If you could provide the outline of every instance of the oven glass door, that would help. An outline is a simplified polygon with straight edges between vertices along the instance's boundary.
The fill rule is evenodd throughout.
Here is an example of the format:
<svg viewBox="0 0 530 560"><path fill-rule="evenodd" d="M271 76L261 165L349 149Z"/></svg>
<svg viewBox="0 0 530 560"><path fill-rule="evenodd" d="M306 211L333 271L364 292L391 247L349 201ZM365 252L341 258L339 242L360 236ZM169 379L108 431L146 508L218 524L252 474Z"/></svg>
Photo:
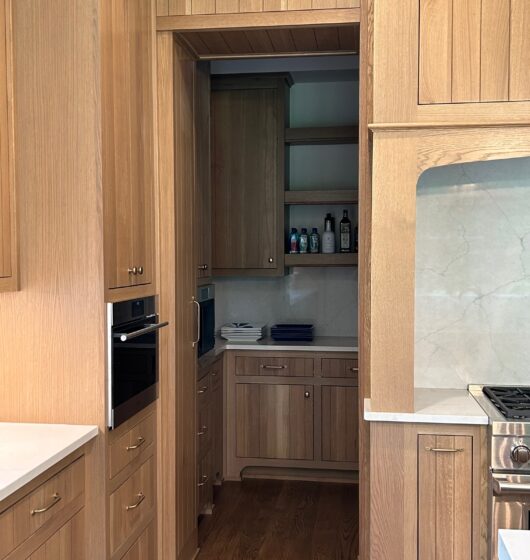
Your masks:
<svg viewBox="0 0 530 560"><path fill-rule="evenodd" d="M112 400L114 428L155 400L157 396L158 368L157 359L158 331L154 331L124 342L119 337L113 336ZM140 330L150 323L156 323L156 317L147 321L143 320L139 322L129 323L126 327L117 326L113 329L114 333L127 334Z"/></svg>
<svg viewBox="0 0 530 560"><path fill-rule="evenodd" d="M198 353L199 357L214 348L215 342L215 299L209 299L204 301L200 302L200 336L198 346Z"/></svg>

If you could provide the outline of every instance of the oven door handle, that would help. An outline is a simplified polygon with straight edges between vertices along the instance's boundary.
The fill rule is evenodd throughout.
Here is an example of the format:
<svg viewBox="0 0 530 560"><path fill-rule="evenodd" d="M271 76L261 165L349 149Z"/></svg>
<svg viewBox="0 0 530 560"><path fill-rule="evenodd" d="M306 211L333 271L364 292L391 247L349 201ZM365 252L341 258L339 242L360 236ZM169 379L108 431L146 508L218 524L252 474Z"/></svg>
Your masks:
<svg viewBox="0 0 530 560"><path fill-rule="evenodd" d="M505 479L501 479L494 477L493 480L493 492L495 496L524 494L525 495L530 494L530 482L526 483L520 482L511 482Z"/></svg>
<svg viewBox="0 0 530 560"><path fill-rule="evenodd" d="M113 338L119 338L122 342L126 342L130 340L146 334L148 334L169 325L169 322L162 322L146 326L145 328L134 331L131 333L115 333Z"/></svg>

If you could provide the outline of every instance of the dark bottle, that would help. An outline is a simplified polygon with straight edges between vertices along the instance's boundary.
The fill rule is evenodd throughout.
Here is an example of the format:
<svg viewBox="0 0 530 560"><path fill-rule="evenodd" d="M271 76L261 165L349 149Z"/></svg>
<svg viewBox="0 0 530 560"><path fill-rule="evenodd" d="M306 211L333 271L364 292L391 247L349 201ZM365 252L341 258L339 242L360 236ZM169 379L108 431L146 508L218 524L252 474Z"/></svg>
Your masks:
<svg viewBox="0 0 530 560"><path fill-rule="evenodd" d="M344 253L348 253L352 251L352 237L351 222L348 217L348 211L344 209L343 213L343 217L340 223L340 252Z"/></svg>

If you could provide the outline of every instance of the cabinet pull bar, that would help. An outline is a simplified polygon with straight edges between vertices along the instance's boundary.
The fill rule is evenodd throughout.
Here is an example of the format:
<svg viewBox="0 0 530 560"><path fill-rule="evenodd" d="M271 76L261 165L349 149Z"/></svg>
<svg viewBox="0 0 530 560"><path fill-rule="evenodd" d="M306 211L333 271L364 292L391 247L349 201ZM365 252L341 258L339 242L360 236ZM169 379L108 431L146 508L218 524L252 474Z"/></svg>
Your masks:
<svg viewBox="0 0 530 560"><path fill-rule="evenodd" d="M131 333L115 333L113 338L119 338L121 342L126 342L137 337L154 332L164 327L169 325L169 322L160 322L162 323L152 324L146 325L145 328L140 329Z"/></svg>
<svg viewBox="0 0 530 560"><path fill-rule="evenodd" d="M462 448L437 448L425 447L425 450L428 451L438 453L455 453L462 452L465 450Z"/></svg>
<svg viewBox="0 0 530 560"><path fill-rule="evenodd" d="M199 487L203 487L202 486L206 485L209 479L208 475L203 475L202 477L202 481L196 485Z"/></svg>
<svg viewBox="0 0 530 560"><path fill-rule="evenodd" d="M141 491L137 496L138 499L137 500L134 504L126 506L126 511L129 511L138 508L141 503L145 500L145 496Z"/></svg>
<svg viewBox="0 0 530 560"><path fill-rule="evenodd" d="M204 386L200 388L197 392L198 395L203 394L207 392L208 388L207 386Z"/></svg>
<svg viewBox="0 0 530 560"><path fill-rule="evenodd" d="M126 447L126 451L134 450L137 449L142 446L145 442L146 441L144 437L140 436L137 439L137 444L129 446Z"/></svg>
<svg viewBox="0 0 530 560"><path fill-rule="evenodd" d="M205 435L208 431L208 427L206 426L202 426L199 432L197 432L197 435L200 436Z"/></svg>
<svg viewBox="0 0 530 560"><path fill-rule="evenodd" d="M287 369L287 366L285 365L266 365L262 364L261 363L260 368L263 369L280 370Z"/></svg>
<svg viewBox="0 0 530 560"><path fill-rule="evenodd" d="M58 493L54 493L52 496L52 502L48 505L41 508L35 509L30 512L32 516L43 513L47 511L57 504L62 499L60 495Z"/></svg>
<svg viewBox="0 0 530 560"><path fill-rule="evenodd" d="M195 348L199 342L200 341L201 333L201 307L199 302L193 296L192 300L195 305L196 305L197 311L197 337L192 343L193 348Z"/></svg>
<svg viewBox="0 0 530 560"><path fill-rule="evenodd" d="M359 369L358 367L351 367L348 369L352 372L357 372L358 374Z"/></svg>

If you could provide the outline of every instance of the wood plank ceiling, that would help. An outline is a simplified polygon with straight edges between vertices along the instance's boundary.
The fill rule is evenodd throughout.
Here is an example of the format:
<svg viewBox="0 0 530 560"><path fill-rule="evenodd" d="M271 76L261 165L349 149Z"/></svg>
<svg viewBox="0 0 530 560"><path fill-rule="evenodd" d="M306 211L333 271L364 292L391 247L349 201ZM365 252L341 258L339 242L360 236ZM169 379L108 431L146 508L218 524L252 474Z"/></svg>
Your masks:
<svg viewBox="0 0 530 560"><path fill-rule="evenodd" d="M180 37L199 59L245 58L250 57L311 55L327 53L351 54L359 52L359 24L344 26L296 28L285 29L236 30L230 31L192 32L179 33Z"/></svg>

